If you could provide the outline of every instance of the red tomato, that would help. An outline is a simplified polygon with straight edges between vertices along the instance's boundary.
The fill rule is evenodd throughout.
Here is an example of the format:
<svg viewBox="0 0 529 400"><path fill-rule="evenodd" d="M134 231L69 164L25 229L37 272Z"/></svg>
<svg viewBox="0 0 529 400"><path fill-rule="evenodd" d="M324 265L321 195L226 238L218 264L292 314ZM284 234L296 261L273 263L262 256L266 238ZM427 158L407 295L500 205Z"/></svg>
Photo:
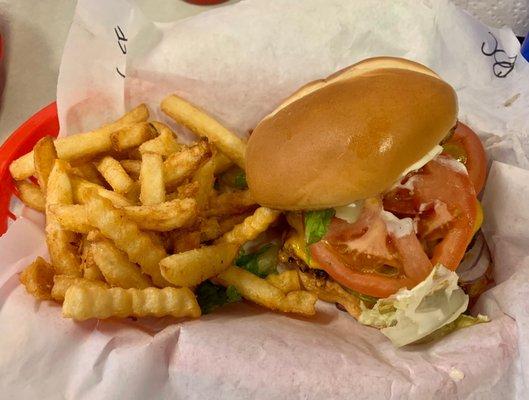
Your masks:
<svg viewBox="0 0 529 400"><path fill-rule="evenodd" d="M465 151L467 158L465 165L468 171L471 180L477 193L481 192L485 182L487 162L485 151L481 142L481 141L474 131L464 124L458 122L454 135L449 139L447 143L452 143L460 145Z"/></svg>

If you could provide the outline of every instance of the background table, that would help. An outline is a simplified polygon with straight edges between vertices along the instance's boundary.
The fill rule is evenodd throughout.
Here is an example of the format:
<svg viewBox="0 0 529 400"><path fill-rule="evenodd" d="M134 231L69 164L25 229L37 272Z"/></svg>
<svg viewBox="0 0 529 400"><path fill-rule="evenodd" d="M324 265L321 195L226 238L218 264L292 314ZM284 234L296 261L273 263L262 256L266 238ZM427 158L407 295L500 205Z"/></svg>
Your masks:
<svg viewBox="0 0 529 400"><path fill-rule="evenodd" d="M2 143L12 131L36 111L55 100L57 77L62 51L73 15L75 6L75 0L0 0L0 30L4 39L5 51L3 66L0 72L0 81L5 85L0 101L0 143ZM493 18L489 12L480 12L490 7L484 7L482 3L496 3L496 0L487 0L480 2L473 2L469 0L455 0L456 3L477 15L486 23L493 25L515 25L515 32L519 35L526 35L526 24L529 20L527 4L529 0L502 0L498 2L502 8ZM210 8L210 6L195 6L179 0L160 2L156 0L137 0L147 15L162 21L186 17ZM515 18L511 22L506 20L514 3L518 4ZM235 3L240 0L231 0L223 4ZM515 21L526 21L520 25Z"/></svg>

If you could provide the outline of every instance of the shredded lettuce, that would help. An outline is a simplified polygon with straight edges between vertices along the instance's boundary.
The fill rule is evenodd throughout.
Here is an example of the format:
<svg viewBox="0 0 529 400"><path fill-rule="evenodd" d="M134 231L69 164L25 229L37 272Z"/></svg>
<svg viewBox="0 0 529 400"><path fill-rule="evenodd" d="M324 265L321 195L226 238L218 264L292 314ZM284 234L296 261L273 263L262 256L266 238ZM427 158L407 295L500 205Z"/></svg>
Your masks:
<svg viewBox="0 0 529 400"><path fill-rule="evenodd" d="M320 241L327 232L331 219L335 213L335 209L327 209L323 210L308 211L304 213L305 237L306 243L309 245Z"/></svg>
<svg viewBox="0 0 529 400"><path fill-rule="evenodd" d="M267 276L272 273L277 273L278 256L279 246L272 243L268 243L261 247L256 251L249 253L241 252L236 260L236 265L262 278Z"/></svg>
<svg viewBox="0 0 529 400"><path fill-rule="evenodd" d="M379 328L396 346L400 347L417 341L457 319L467 308L469 298L458 285L458 277L455 272L448 269L438 263L427 278L412 289L403 288L393 295L383 299L379 299L371 309L364 306L359 319L361 323Z"/></svg>
<svg viewBox="0 0 529 400"><path fill-rule="evenodd" d="M207 314L226 304L237 302L241 300L241 297L235 287L231 285L226 288L215 284L208 280L202 283L197 287L196 292L197 300L201 309L203 314Z"/></svg>

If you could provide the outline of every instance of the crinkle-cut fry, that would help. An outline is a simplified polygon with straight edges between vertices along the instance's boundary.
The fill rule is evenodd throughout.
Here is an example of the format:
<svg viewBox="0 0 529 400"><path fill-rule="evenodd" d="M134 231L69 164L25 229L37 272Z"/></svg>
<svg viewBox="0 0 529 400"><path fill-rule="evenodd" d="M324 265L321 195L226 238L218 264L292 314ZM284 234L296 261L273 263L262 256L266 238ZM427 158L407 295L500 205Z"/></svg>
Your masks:
<svg viewBox="0 0 529 400"><path fill-rule="evenodd" d="M192 180L198 183L198 191L196 197L197 204L200 210L206 209L209 203L209 199L214 191L213 185L215 180L214 173L215 166L212 159L209 159L196 171Z"/></svg>
<svg viewBox="0 0 529 400"><path fill-rule="evenodd" d="M231 167L233 166L233 162L221 152L217 151L213 156L213 160L215 168L214 175L218 175L226 171Z"/></svg>
<svg viewBox="0 0 529 400"><path fill-rule="evenodd" d="M74 276L81 276L80 263L80 259L78 255L78 250L75 244L77 240L75 233L63 229L55 217L51 212L51 205L58 204L72 204L73 201L72 188L67 171L69 167L67 162L57 159L51 172L48 179L46 202L46 240L52 264L58 273Z"/></svg>
<svg viewBox="0 0 529 400"><path fill-rule="evenodd" d="M64 317L82 320L93 318L103 319L111 317L146 317L151 316L155 317L170 316L178 318L186 317L197 318L202 314L194 294L189 288L166 288L160 289L152 287L144 289L105 288L80 286L74 285L67 290L63 304L62 312Z"/></svg>
<svg viewBox="0 0 529 400"><path fill-rule="evenodd" d="M248 189L243 191L237 191L222 193L215 196L215 195L210 198L210 206L206 213L207 216L217 216L237 214L244 212L256 205L256 203Z"/></svg>
<svg viewBox="0 0 529 400"><path fill-rule="evenodd" d="M97 162L96 166L98 170L115 192L122 194L126 193L130 190L134 183L134 182L121 165L119 161L110 156L106 156Z"/></svg>
<svg viewBox="0 0 529 400"><path fill-rule="evenodd" d="M120 208L129 219L136 223L141 230L152 230L162 232L169 231L180 228L187 227L193 224L198 214L198 210L194 199L178 199L151 206L129 206ZM64 229L75 232L86 234L94 228L89 221L85 205L50 205L50 211Z"/></svg>
<svg viewBox="0 0 529 400"><path fill-rule="evenodd" d="M90 182L72 174L71 178L74 200L75 203L86 203L87 199L85 196L87 192L87 189L95 189L100 196L105 198L111 201L113 205L117 207L121 207L133 205L126 197L120 194L110 190L108 190L103 187Z"/></svg>
<svg viewBox="0 0 529 400"><path fill-rule="evenodd" d="M287 294L282 291L265 280L243 269L231 265L227 270L218 275L216 279L225 287L232 285L236 288L243 298L270 309L288 313L294 313L309 316L315 314L315 304L318 297L314 294L303 290L297 291L293 291Z"/></svg>
<svg viewBox="0 0 529 400"><path fill-rule="evenodd" d="M61 302L64 300L66 292L70 287L75 285L79 286L88 287L109 288L108 284L102 281L88 279L86 278L73 277L65 275L55 275L52 282L53 286L51 292L51 298L57 302Z"/></svg>
<svg viewBox="0 0 529 400"><path fill-rule="evenodd" d="M336 282L325 278L317 278L314 274L298 271L299 277L303 288L308 291L315 294L320 300L331 303L338 303L342 305L350 315L358 319L361 312L360 299L348 292Z"/></svg>
<svg viewBox="0 0 529 400"><path fill-rule="evenodd" d="M145 142L139 146L139 152L141 153L150 152L159 154L164 157L166 157L182 149L182 144L178 143L174 134L167 126L161 123L157 122L151 122L156 128L160 135L155 138Z"/></svg>
<svg viewBox="0 0 529 400"><path fill-rule="evenodd" d="M167 256L166 252L163 246L153 242L149 235L141 231L136 223L127 217L123 210L118 209L112 205L110 201L98 195L96 191L89 188L87 196L88 200L86 204L89 223L96 228L106 237L112 240L117 247L128 255L130 261L139 264L143 272L151 277L156 286L162 287L171 285L162 276L160 270L159 261Z"/></svg>
<svg viewBox="0 0 529 400"><path fill-rule="evenodd" d="M140 172L141 168L141 162L140 160L130 159L125 159L120 161L121 164L124 169L129 175L130 176L138 180Z"/></svg>
<svg viewBox="0 0 529 400"><path fill-rule="evenodd" d="M270 225L276 220L281 213L280 211L270 209L266 207L259 207L254 213L254 214L246 218L241 224L237 225L230 231L225 233L217 242L224 242L233 243L241 245L248 241L255 239L259 234L267 230Z"/></svg>
<svg viewBox="0 0 529 400"><path fill-rule="evenodd" d="M104 186L104 182L99 172L96 167L92 162L88 161L89 162L83 162L76 165L72 166L71 170L72 174L80 177L87 181L100 186Z"/></svg>
<svg viewBox="0 0 529 400"><path fill-rule="evenodd" d="M149 122L140 122L127 126L126 126L113 132L110 136L112 147L115 151L119 152L137 147L143 143L156 137L158 133L154 127Z"/></svg>
<svg viewBox="0 0 529 400"><path fill-rule="evenodd" d="M239 166L244 169L245 165L245 157L246 145L240 138L202 110L183 99L175 95L170 95L163 100L161 104L161 110L178 123L186 127L198 136L205 137L218 148L218 149Z"/></svg>
<svg viewBox="0 0 529 400"><path fill-rule="evenodd" d="M28 181L16 181L15 184L20 200L27 206L38 211L43 212L45 211L45 197L40 188L36 185Z"/></svg>
<svg viewBox="0 0 529 400"><path fill-rule="evenodd" d="M290 292L302 290L299 276L297 270L287 270L277 274L271 274L266 277L266 280L271 284L282 291L284 293L290 293Z"/></svg>
<svg viewBox="0 0 529 400"><path fill-rule="evenodd" d="M165 258L160 261L161 272L165 279L177 286L186 287L191 287L199 284L204 281L217 275L228 268L236 257L239 245L227 243L223 243L210 246L207 246L172 255Z"/></svg>
<svg viewBox="0 0 529 400"><path fill-rule="evenodd" d="M57 158L57 153L55 149L53 137L45 136L38 141L33 148L35 173L38 183L44 193L46 192L47 182L52 169Z"/></svg>
<svg viewBox="0 0 529 400"><path fill-rule="evenodd" d="M128 260L127 255L116 247L110 240L100 237L96 241L92 242L91 249L94 261L103 275L107 283L113 286L121 287L126 289L131 288L143 289L152 285L149 279L143 274L138 266Z"/></svg>
<svg viewBox="0 0 529 400"><path fill-rule="evenodd" d="M69 161L87 158L110 151L112 148L110 139L110 135L115 131L127 125L147 120L149 115L146 105L141 104L116 121L93 131L62 137L55 140L54 144L57 152L58 158ZM15 180L23 180L35 174L34 155L32 151L14 161L10 164L10 170L11 174Z"/></svg>
<svg viewBox="0 0 529 400"><path fill-rule="evenodd" d="M99 268L95 263L92 251L91 242L87 240L85 235L82 240L80 245L81 259L81 266L82 274L83 278L91 280L100 281L104 281L104 278Z"/></svg>
<svg viewBox="0 0 529 400"><path fill-rule="evenodd" d="M227 233L227 232L232 230L236 225L240 224L248 217L252 215L252 213L245 213L241 214L237 214L228 216L220 219L219 222L219 226L221 234L221 235Z"/></svg>
<svg viewBox="0 0 529 400"><path fill-rule="evenodd" d="M55 272L52 266L41 257L37 257L33 262L24 269L20 276L20 281L25 287L28 293L34 296L35 298L43 300L48 300L52 298L51 291L52 289L54 276Z"/></svg>
<svg viewBox="0 0 529 400"><path fill-rule="evenodd" d="M169 231L179 228L187 227L193 224L198 214L198 208L195 200L190 198L185 199L177 199L155 205L139 206L129 206L124 208L125 215L138 224L142 230Z"/></svg>
<svg viewBox="0 0 529 400"><path fill-rule="evenodd" d="M142 161L140 173L140 200L143 205L154 205L162 203L165 201L164 166L162 156L155 153L142 153Z"/></svg>
<svg viewBox="0 0 529 400"><path fill-rule="evenodd" d="M202 140L190 147L185 147L180 151L172 154L164 161L164 176L165 182L168 187L174 187L180 184L188 178L190 178L203 161L210 156L211 152L210 148L207 142Z"/></svg>

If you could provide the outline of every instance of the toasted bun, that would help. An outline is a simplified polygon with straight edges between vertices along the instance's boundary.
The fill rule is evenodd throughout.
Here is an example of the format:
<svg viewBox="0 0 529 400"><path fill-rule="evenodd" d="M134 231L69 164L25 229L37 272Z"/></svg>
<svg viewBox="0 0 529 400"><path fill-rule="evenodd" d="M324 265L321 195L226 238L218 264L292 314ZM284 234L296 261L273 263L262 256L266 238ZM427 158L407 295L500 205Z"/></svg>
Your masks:
<svg viewBox="0 0 529 400"><path fill-rule="evenodd" d="M290 210L317 209L339 206L380 194L393 185L405 170L424 156L445 137L457 120L457 101L455 91L431 70L419 64L404 59L380 57L358 63L327 78L304 86L287 99L274 111L260 122L249 138L246 155L247 181L253 196L258 203L272 208Z"/></svg>

